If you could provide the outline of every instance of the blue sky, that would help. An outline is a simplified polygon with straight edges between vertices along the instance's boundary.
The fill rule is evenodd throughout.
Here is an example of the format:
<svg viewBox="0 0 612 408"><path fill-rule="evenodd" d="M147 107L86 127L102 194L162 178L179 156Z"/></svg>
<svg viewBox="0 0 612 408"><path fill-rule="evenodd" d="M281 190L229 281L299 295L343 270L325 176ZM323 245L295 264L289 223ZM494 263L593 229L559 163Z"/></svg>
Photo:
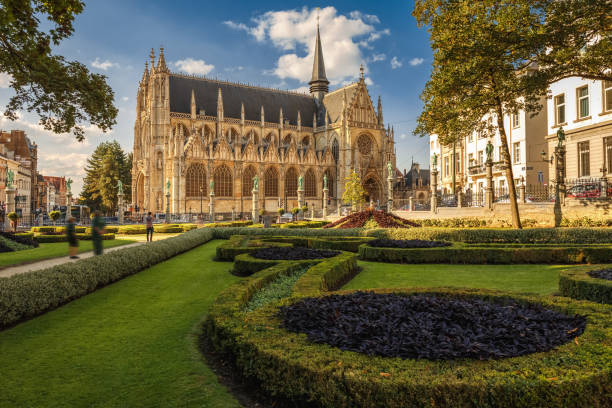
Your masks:
<svg viewBox="0 0 612 408"><path fill-rule="evenodd" d="M186 1L90 1L86 1L86 9L76 19L74 35L55 50L69 59L75 59L85 64L93 71L106 75L115 92L116 105L119 109L118 123L110 134L104 134L92 128L87 131L87 142L78 144L71 135L55 135L41 129L35 116L25 114L15 123L0 118L0 129L24 129L39 146L39 167L46 175L70 176L75 180L74 189L80 191L86 158L100 141L117 139L127 152L132 150L136 90L151 48L163 47L171 70L202 74L223 79L285 89L306 89L312 66L310 55L313 45L318 5L326 70L333 89L357 79L361 62L366 68L370 94L375 104L378 96L382 96L384 119L395 128L399 169L408 168L412 159L428 166L428 140L414 137L412 131L421 107L419 96L429 76L432 58L426 30L418 28L412 15L413 1L338 1L327 4L314 4L290 1L234 1L230 2ZM0 73L0 105L5 106L11 92L5 75Z"/></svg>

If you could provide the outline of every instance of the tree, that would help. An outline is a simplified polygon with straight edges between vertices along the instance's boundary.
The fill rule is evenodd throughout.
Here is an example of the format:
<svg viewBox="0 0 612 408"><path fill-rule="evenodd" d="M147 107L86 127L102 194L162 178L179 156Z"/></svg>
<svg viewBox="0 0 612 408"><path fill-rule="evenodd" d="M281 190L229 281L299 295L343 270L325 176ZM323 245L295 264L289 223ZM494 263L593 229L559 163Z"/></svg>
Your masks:
<svg viewBox="0 0 612 408"><path fill-rule="evenodd" d="M61 216L61 212L59 211L51 211L50 213L49 211L49 216L55 225L58 220L59 220Z"/></svg>
<svg viewBox="0 0 612 408"><path fill-rule="evenodd" d="M365 202L365 192L362 185L361 180L358 174L353 171L349 176L345 178L345 189L342 196L343 201L351 204L353 210L355 210L357 206Z"/></svg>
<svg viewBox="0 0 612 408"><path fill-rule="evenodd" d="M422 136L437 134L442 144L449 145L461 140L472 132L485 132L492 136L499 133L514 227L521 228L511 163L503 117L521 110L534 114L539 112L549 84L562 78L575 75L593 79L611 79L610 61L612 60L610 0L417 0L413 14L420 26L428 25L434 56L433 72L421 97L425 104L414 133Z"/></svg>
<svg viewBox="0 0 612 408"><path fill-rule="evenodd" d="M87 161L86 172L83 189L81 196L84 202L92 211L99 210L108 213L112 213L118 209L118 192L117 188L118 180L121 180L124 186L125 201L131 201L131 174L132 158L131 154L126 155L117 141L100 143Z"/></svg>
<svg viewBox="0 0 612 408"><path fill-rule="evenodd" d="M8 213L7 217L11 222L13 224L14 232L18 231L17 230L18 219L20 218L19 214L13 211L13 212Z"/></svg>
<svg viewBox="0 0 612 408"><path fill-rule="evenodd" d="M0 0L0 71L10 75L10 86L15 92L6 107L4 115L12 120L17 119L19 110L24 109L39 115L41 124L45 129L58 133L72 132L79 141L84 139L83 123L89 122L106 132L116 123L117 110L113 104L114 94L103 75L90 73L86 66L76 61L67 61L61 56L52 54L51 47L74 34L73 22L76 15L82 12L84 5L81 0ZM50 28L46 31L39 30L41 17L46 17Z"/></svg>

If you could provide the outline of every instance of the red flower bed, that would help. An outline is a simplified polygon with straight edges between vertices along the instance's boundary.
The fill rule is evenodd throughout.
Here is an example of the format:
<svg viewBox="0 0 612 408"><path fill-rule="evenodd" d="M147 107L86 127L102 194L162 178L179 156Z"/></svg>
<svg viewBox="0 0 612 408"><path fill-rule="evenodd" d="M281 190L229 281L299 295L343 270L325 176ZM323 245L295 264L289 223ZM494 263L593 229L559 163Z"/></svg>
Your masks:
<svg viewBox="0 0 612 408"><path fill-rule="evenodd" d="M382 228L403 228L416 227L417 225L394 215L381 210L366 209L366 210L351 214L323 227L324 228L339 228L343 229L354 228L362 228L369 219L374 218L374 221Z"/></svg>

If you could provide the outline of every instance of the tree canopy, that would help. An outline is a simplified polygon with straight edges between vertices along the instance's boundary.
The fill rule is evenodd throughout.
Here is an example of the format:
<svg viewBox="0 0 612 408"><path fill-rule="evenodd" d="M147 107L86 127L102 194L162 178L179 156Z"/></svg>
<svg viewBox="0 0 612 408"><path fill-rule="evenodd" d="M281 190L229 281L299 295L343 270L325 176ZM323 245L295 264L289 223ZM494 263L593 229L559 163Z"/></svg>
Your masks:
<svg viewBox="0 0 612 408"><path fill-rule="evenodd" d="M67 61L63 56L52 54L52 46L57 46L62 40L71 36L74 32L73 23L75 16L82 12L84 5L81 0L0 0L0 71L10 75L10 86L15 92L7 104L4 115L12 120L17 119L19 111L24 109L39 115L41 124L45 129L58 133L72 132L79 141L84 139L83 123L91 123L104 132L111 129L116 122L117 110L113 104L114 94L103 75L90 73L86 66L76 61ZM46 17L50 28L46 31L40 29L41 17Z"/></svg>
<svg viewBox="0 0 612 408"><path fill-rule="evenodd" d="M132 153L126 155L117 141L105 142L98 145L91 157L87 159L86 174L81 195L83 203L92 209L92 211L99 210L106 213L111 213L117 210L118 206L118 191L117 187L119 179L123 182L124 200L128 203L131 199L131 179Z"/></svg>
<svg viewBox="0 0 612 408"><path fill-rule="evenodd" d="M346 182L345 181L344 191L342 195L342 200L347 203L351 203L351 206L355 207L364 203L365 199L365 191L363 188L360 177L357 173L353 171L350 175L345 178Z"/></svg>

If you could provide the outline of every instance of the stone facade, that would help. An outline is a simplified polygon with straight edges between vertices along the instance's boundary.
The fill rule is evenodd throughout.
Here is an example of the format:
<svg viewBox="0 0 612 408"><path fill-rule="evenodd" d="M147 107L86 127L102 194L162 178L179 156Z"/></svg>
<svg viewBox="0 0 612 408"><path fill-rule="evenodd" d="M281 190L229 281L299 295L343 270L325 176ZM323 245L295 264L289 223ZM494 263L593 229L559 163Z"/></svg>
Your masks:
<svg viewBox="0 0 612 408"><path fill-rule="evenodd" d="M330 212L337 207L343 191L345 179L353 169L360 175L369 198L384 204L387 199L387 161L396 166L393 130L384 127L381 100L375 110L361 70L360 80L329 93L325 73L321 42L317 31L312 77L309 95L173 73L167 68L162 48L157 63L152 50L150 68L146 67L137 92L137 117L134 129L134 156L132 174L132 204L141 211L164 212L168 203L171 213L207 213L212 187L216 213L251 214L253 179L256 175L259 180L258 208L275 211L280 207L290 209L298 204L298 180L302 177L305 202L319 211L323 204L323 177L327 174Z"/></svg>
<svg viewBox="0 0 612 408"><path fill-rule="evenodd" d="M28 217L35 209L39 208L38 198L37 161L37 145L30 141L23 130L12 130L9 132L0 132L0 154L3 158L4 165L3 174L3 180L6 180L7 165L14 172L14 182L12 187L16 189L15 196L15 205L16 211L21 213L22 217ZM18 163L18 166L12 166L7 163ZM3 191L0 197L5 196L5 191ZM3 190L7 189L4 185Z"/></svg>

